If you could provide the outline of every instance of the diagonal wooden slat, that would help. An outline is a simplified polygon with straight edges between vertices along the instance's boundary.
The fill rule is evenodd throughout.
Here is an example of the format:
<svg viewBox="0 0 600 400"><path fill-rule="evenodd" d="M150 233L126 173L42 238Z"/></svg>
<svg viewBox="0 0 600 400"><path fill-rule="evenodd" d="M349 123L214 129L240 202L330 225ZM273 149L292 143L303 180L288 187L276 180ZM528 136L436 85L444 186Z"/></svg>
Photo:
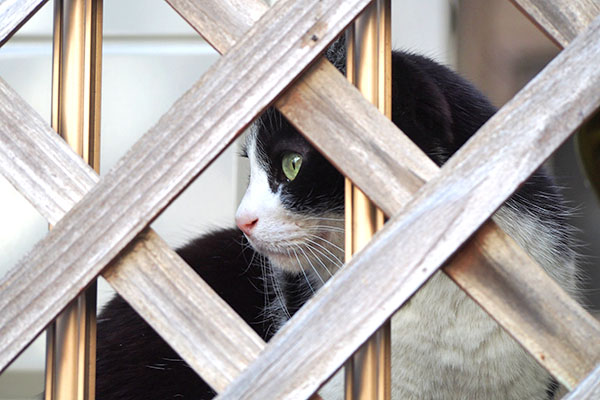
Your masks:
<svg viewBox="0 0 600 400"><path fill-rule="evenodd" d="M563 400L597 400L600 396L600 363L589 376L573 391L563 398Z"/></svg>
<svg viewBox="0 0 600 400"><path fill-rule="evenodd" d="M279 1L227 55L221 58L128 153L55 227L0 283L3 295L0 299L0 367L4 366L80 291L199 173L229 144L242 129L284 89L367 4L367 0L348 1L340 4L334 0L303 2ZM271 40L274 36L280 38L274 44ZM44 281L35 278L44 275Z"/></svg>
<svg viewBox="0 0 600 400"><path fill-rule="evenodd" d="M17 30L43 6L47 0L0 0L0 21L2 21L0 28L0 46L4 45Z"/></svg>
<svg viewBox="0 0 600 400"><path fill-rule="evenodd" d="M214 389L221 390L252 360L257 356L264 344L252 329L232 310L153 232L149 230L130 244L131 250L103 272L105 277L117 290L171 345ZM100 180L96 173L78 157L26 102L25 102L0 79L0 170L15 187L26 196L50 223L54 224ZM220 334L204 336L208 332L216 332ZM166 295L170 301L163 301ZM173 327L179 327L175 333Z"/></svg>
<svg viewBox="0 0 600 400"><path fill-rule="evenodd" d="M600 349L589 345L588 338L600 334L600 326L556 285L515 243L499 230L492 230L490 222L489 228L479 234L465 253L471 259L479 262L470 264L455 262L444 270L522 344L539 362L568 387L573 387L593 365L590 360L598 359ZM275 103L277 107L348 176L352 176L388 215L395 215L423 183L438 172L439 168L392 124L364 99L329 62L322 60L314 66ZM218 19L218 13L210 12L228 2L204 0L201 4L190 0L167 0L179 13L187 15L189 23L221 52L225 52L229 47L219 47L225 31L199 25L195 12ZM513 300L510 305L497 303L497 298L502 298L507 285L506 277L517 272L520 279L511 284ZM533 299L539 299L550 297L541 310L529 307L515 307ZM227 26L235 21L212 21L213 26ZM581 335L569 335L574 326L587 333ZM235 22L236 30L248 24L247 19ZM237 5L231 2L226 7L231 10ZM485 248L475 243L486 243ZM486 281L479 279L486 274ZM513 266L520 266L516 272Z"/></svg>
<svg viewBox="0 0 600 400"><path fill-rule="evenodd" d="M102 274L111 284L136 310L170 345L216 391L220 392L256 358L265 345L264 341L175 253L153 231L147 230L140 235L127 248L128 256L120 258Z"/></svg>
<svg viewBox="0 0 600 400"><path fill-rule="evenodd" d="M281 330L260 356L219 398L235 399L258 398L298 398L308 396L422 284L500 205L600 104L600 70L596 67L600 60L600 19L596 19L586 31L576 39L535 78L505 106L441 169L440 173L423 187L400 214L392 218L371 244L360 253L299 311L291 322ZM404 261L400 267L396 259Z"/></svg>
<svg viewBox="0 0 600 400"><path fill-rule="evenodd" d="M170 0L166 0L180 16L184 19L202 35L206 31L210 36L204 38L218 49L228 49L234 46L237 41L243 37L254 24L270 8L267 4L260 0L252 0L248 1L240 0L229 0L221 2L210 0L207 2Z"/></svg>
<svg viewBox="0 0 600 400"><path fill-rule="evenodd" d="M562 47L564 47L586 28L593 19L600 14L600 3L596 0L510 0L526 15L545 32L547 36Z"/></svg>

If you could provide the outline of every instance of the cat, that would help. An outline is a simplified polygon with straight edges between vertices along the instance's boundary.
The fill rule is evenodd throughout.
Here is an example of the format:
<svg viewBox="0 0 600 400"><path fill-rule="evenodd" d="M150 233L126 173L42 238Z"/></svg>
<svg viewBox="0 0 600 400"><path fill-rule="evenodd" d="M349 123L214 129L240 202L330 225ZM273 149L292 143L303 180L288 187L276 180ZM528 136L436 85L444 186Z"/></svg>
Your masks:
<svg viewBox="0 0 600 400"><path fill-rule="evenodd" d="M250 161L249 185L236 214L237 229L225 229L202 236L177 251L181 257L227 301L260 336L267 340L343 265L344 221L344 178L276 109L270 108L257 120L247 138L244 154ZM438 271L392 319L392 398L399 399L553 399L558 387L558 383L482 310L442 273ZM423 56L395 51L392 58L392 121L440 166L447 160L497 111L489 101L468 82L449 69ZM97 399L119 399L212 398L215 394L118 295L108 303L98 319ZM569 211L549 174L541 167L492 217L503 230L513 237L562 287L577 296L577 268L571 229L567 222ZM327 50L326 57L343 72L345 63L345 48L337 42ZM326 399L341 398L341 389L329 386Z"/></svg>

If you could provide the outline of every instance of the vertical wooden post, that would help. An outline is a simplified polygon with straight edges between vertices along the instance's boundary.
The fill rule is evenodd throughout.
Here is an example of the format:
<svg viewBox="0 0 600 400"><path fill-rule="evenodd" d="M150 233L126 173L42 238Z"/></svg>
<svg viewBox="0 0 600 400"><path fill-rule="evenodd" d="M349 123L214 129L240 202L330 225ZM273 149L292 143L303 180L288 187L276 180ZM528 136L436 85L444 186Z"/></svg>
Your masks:
<svg viewBox="0 0 600 400"><path fill-rule="evenodd" d="M55 0L54 23L52 110L52 126L86 162L99 172L100 94L102 39L102 0ZM45 400L92 400L95 396L96 298L96 284L94 283L81 295L71 303L47 330L47 348Z"/></svg>
<svg viewBox="0 0 600 400"><path fill-rule="evenodd" d="M370 5L348 30L347 39L347 78L357 86L364 96L378 107L386 116L391 117L391 5L390 0L376 0ZM390 321L376 332L355 354L346 365L346 385L345 394L346 400L373 399L382 400L391 398L391 340ZM346 200L345 204L346 232L346 261L369 242L374 233L384 225L384 214L374 206L362 192L346 178Z"/></svg>

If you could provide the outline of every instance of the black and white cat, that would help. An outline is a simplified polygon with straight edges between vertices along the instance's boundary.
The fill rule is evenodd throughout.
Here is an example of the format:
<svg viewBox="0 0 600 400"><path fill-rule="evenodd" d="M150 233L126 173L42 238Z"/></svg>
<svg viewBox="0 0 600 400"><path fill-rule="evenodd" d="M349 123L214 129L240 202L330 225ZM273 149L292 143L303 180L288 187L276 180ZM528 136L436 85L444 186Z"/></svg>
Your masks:
<svg viewBox="0 0 600 400"><path fill-rule="evenodd" d="M250 161L251 174L248 188L236 214L237 229L222 230L197 238L177 252L266 340L320 287L342 267L344 235L344 178L275 109L269 109L259 119L248 136L245 152ZM392 392L395 399L552 399L559 385L514 340L442 273L437 273L393 318ZM393 53L392 120L440 166L497 110L473 86L446 68L424 57L405 53ZM123 399L210 398L215 394L122 299L116 297L104 309L98 321L97 399ZM570 230L566 222L567 209L548 175L542 169L534 174L492 218L508 233L570 293L576 294L576 267ZM326 56L340 69L344 69L344 52L342 46L332 46Z"/></svg>

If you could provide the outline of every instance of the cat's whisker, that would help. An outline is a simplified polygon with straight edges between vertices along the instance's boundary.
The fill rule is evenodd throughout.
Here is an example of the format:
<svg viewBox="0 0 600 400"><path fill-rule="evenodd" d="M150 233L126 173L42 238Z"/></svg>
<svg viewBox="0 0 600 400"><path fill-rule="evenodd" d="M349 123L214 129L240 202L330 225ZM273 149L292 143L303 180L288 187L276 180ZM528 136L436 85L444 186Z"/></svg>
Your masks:
<svg viewBox="0 0 600 400"><path fill-rule="evenodd" d="M292 318L291 317L291 316L288 309L286 304L285 303L285 298L282 291L278 281L275 277L273 273L271 271L270 276L272 285L275 292L275 296L279 303L287 318L288 319Z"/></svg>
<svg viewBox="0 0 600 400"><path fill-rule="evenodd" d="M301 263L295 250L295 249L292 248L291 250L292 250L297 261L300 269L305 278L308 285L313 294L315 291L311 284L309 279L305 272L303 267ZM289 254L289 249L288 251L288 256Z"/></svg>
<svg viewBox="0 0 600 400"><path fill-rule="evenodd" d="M325 253L321 250L311 245L311 243L308 243L305 245L318 253L324 257L337 269L339 269L343 267L343 263L338 259L332 259L329 255ZM315 244L317 243L312 243Z"/></svg>
<svg viewBox="0 0 600 400"><path fill-rule="evenodd" d="M306 216L302 216L304 217L300 217L304 220L315 220L332 221L336 221L341 222L345 220L345 218L343 217L338 218L334 217L320 217Z"/></svg>
<svg viewBox="0 0 600 400"><path fill-rule="evenodd" d="M306 247L307 249L313 256L322 266L327 272L330 276L331 277L333 277L333 275L329 269L325 264L320 258L313 250L312 246L309 244L307 244Z"/></svg>
<svg viewBox="0 0 600 400"><path fill-rule="evenodd" d="M318 248L313 246L313 245L317 245L319 244L313 242L311 243L307 243L306 245L311 247L325 258L333 265L338 269L339 269L343 266L343 262L338 258L329 254L325 251L321 250L324 248Z"/></svg>
<svg viewBox="0 0 600 400"><path fill-rule="evenodd" d="M312 269L318 277L324 286L325 282L324 280L321 276L309 258L306 253L302 248L303 247L298 246L298 248L303 255L306 260Z"/></svg>
<svg viewBox="0 0 600 400"><path fill-rule="evenodd" d="M339 232L341 233L345 231L345 229L340 227L323 225L316 225L318 226L314 226L306 228L307 230L316 231L326 231Z"/></svg>
<svg viewBox="0 0 600 400"><path fill-rule="evenodd" d="M321 240L326 243L326 244L331 246L342 253L344 253L344 249L343 248L328 240L318 235L312 234L311 235L310 233L306 235L315 238L317 238Z"/></svg>

